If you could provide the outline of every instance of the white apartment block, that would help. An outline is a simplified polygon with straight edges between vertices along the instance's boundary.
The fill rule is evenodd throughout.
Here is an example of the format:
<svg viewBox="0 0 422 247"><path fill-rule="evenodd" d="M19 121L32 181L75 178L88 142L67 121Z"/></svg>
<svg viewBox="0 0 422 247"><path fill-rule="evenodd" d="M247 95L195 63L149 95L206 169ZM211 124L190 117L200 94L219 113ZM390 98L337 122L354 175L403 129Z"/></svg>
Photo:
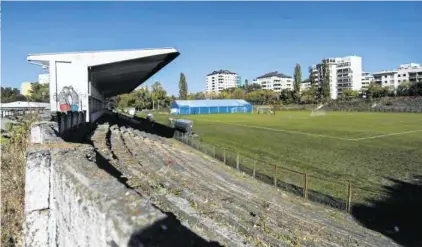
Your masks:
<svg viewBox="0 0 422 247"><path fill-rule="evenodd" d="M422 82L422 65L414 63L410 63L408 64L404 64L400 65L398 69L392 70L387 70L374 73L374 79L375 83L385 87L389 87L395 90L401 83L406 82L414 83L418 82Z"/></svg>
<svg viewBox="0 0 422 247"><path fill-rule="evenodd" d="M323 74L323 64L327 63L328 67L330 86L330 95L331 99L335 99L343 93L344 89L361 90L362 86L362 58L358 56L348 56L344 57L334 58L329 58L323 59L321 63L313 67L317 70L317 81L320 86L322 85L324 75Z"/></svg>
<svg viewBox="0 0 422 247"><path fill-rule="evenodd" d="M284 89L294 90L294 83L292 77L276 71L275 72L271 72L263 75L256 78L253 82L254 83L261 85L262 89L272 90L276 92L280 92Z"/></svg>
<svg viewBox="0 0 422 247"><path fill-rule="evenodd" d="M364 90L368 89L370 83L373 82L374 82L374 76L370 73L366 72L362 72L362 90Z"/></svg>
<svg viewBox="0 0 422 247"><path fill-rule="evenodd" d="M221 70L217 71L214 71L211 73L207 75L206 82L206 92L209 93L217 93L217 94L223 90L229 88L234 88L239 86L241 78L240 77L237 73L231 72L227 70Z"/></svg>
<svg viewBox="0 0 422 247"><path fill-rule="evenodd" d="M312 84L311 86L311 80L309 79L305 79L307 80L302 81L300 85L300 92L301 92L310 88L311 88Z"/></svg>
<svg viewBox="0 0 422 247"><path fill-rule="evenodd" d="M41 84L48 84L50 81L50 74L48 73L44 73L46 74L39 74L38 78L38 82Z"/></svg>

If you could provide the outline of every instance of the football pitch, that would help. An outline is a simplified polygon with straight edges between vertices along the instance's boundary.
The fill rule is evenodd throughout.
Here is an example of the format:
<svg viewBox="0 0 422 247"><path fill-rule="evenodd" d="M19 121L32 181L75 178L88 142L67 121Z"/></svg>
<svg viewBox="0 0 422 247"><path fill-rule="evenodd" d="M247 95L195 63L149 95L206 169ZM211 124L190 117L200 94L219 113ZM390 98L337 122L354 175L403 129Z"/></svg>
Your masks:
<svg viewBox="0 0 422 247"><path fill-rule="evenodd" d="M310 181L310 188L338 197L344 198L347 193L345 189L324 182L325 180L343 183L351 182L356 188L369 191L382 191L383 187L391 184L389 178L396 178L402 180L410 180L413 176L422 174L422 114L411 113L327 112L325 116L311 117L308 111L278 111L276 115L262 114L221 114L176 116L194 121L193 130L203 142L237 151L241 154L274 164L319 178L319 182ZM155 121L167 124L168 116L154 115ZM274 169L261 167L263 172L272 175ZM285 173L281 179L288 180L290 175ZM303 181L299 177L294 181L300 185Z"/></svg>

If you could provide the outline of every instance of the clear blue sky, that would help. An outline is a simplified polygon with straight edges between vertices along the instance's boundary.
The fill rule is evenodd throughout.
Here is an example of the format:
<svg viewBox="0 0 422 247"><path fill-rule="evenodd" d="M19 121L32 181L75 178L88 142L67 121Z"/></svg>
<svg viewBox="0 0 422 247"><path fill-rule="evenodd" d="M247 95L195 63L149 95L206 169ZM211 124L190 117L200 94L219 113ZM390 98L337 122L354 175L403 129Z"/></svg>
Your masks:
<svg viewBox="0 0 422 247"><path fill-rule="evenodd" d="M324 57L333 56L359 55L363 57L363 69L368 72L395 68L400 64L412 62L422 63L422 2L217 2L43 2L2 2L2 86L20 87L22 81L36 81L41 70L38 66L30 64L26 61L27 54L32 53L116 49L175 47L182 53L179 57L148 81L150 83L156 80L160 81L170 94L177 94L177 88L180 72L184 72L187 77L189 92L204 91L206 74L218 69L227 69L239 73L243 79L252 79L264 73L276 70L291 75L296 62L302 65L304 77L307 76L307 67L318 62Z"/></svg>

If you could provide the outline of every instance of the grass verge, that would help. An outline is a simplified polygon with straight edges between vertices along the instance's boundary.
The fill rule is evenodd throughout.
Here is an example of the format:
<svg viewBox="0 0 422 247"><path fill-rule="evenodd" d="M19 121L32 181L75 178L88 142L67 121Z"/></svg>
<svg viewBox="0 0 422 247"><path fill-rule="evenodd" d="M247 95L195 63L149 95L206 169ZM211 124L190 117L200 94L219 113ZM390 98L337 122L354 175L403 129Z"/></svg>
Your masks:
<svg viewBox="0 0 422 247"><path fill-rule="evenodd" d="M2 138L1 143L1 149L2 153L1 158L1 239L1 246L5 247L22 246L21 235L23 227L24 213L25 181L26 149L28 145L28 137L31 123L36 119L35 115L19 120L18 124L12 125L8 125L6 128L11 138Z"/></svg>

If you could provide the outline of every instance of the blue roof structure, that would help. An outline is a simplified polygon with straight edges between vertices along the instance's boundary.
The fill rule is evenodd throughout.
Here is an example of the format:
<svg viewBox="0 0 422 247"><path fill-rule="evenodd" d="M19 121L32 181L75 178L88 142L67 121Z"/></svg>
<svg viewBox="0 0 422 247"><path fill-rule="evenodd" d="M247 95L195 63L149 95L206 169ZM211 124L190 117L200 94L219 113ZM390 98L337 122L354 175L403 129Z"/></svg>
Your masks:
<svg viewBox="0 0 422 247"><path fill-rule="evenodd" d="M175 100L175 103L180 107L217 107L222 106L220 107L235 106L242 106L251 104L244 100L238 99L219 99L217 100Z"/></svg>
<svg viewBox="0 0 422 247"><path fill-rule="evenodd" d="M238 99L222 99L220 100L177 100L172 103L171 108L171 114L179 114L183 115L192 114L204 114L227 113L251 113L253 108L251 104L244 100Z"/></svg>

